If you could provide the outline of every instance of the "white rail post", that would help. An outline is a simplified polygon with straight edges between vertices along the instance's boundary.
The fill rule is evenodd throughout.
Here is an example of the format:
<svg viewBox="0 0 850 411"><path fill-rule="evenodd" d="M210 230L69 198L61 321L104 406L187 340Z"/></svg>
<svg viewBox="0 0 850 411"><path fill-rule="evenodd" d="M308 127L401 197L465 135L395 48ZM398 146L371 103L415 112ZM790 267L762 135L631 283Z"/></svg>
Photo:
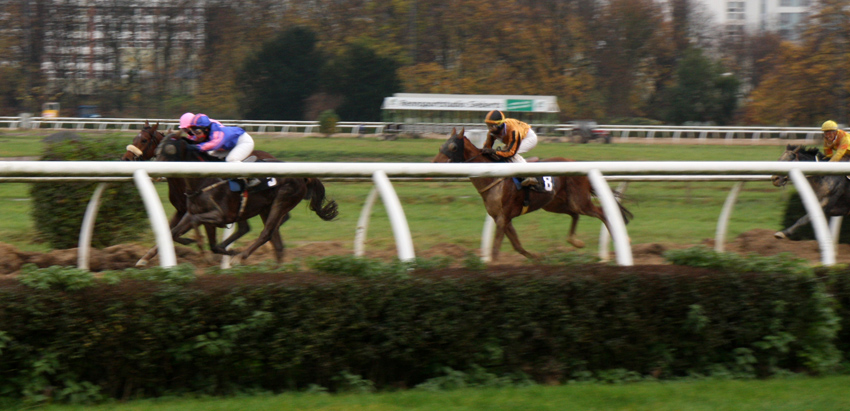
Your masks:
<svg viewBox="0 0 850 411"><path fill-rule="evenodd" d="M800 170L795 168L790 170L789 174L800 196L810 218L811 223L818 241L821 254L821 261L823 265L830 266L835 265L835 249L832 237L828 228L825 216L814 192L805 176Z"/></svg>
<svg viewBox="0 0 850 411"><path fill-rule="evenodd" d="M495 228L495 220L488 214L485 219L485 223L482 230L481 249L481 261L487 263L492 262L492 249L494 240Z"/></svg>
<svg viewBox="0 0 850 411"><path fill-rule="evenodd" d="M91 243L96 217L99 210L100 200L104 191L108 184L106 183L101 183L97 185L87 206L82 223L81 229L78 242L78 254L77 265L79 269L85 270L89 270L90 253L91 249Z"/></svg>
<svg viewBox="0 0 850 411"><path fill-rule="evenodd" d="M633 261L632 254L626 229L622 214L618 203L606 181L599 169L592 169L588 171L588 176L593 187L600 201L606 216L611 233L614 240L617 264L623 266L633 266Z"/></svg>
<svg viewBox="0 0 850 411"><path fill-rule="evenodd" d="M603 223L600 230L599 245L599 257L601 261L609 261L609 254L610 234L605 224ZM628 186L628 182L624 181L619 184L617 190L620 194L624 193Z"/></svg>
<svg viewBox="0 0 850 411"><path fill-rule="evenodd" d="M365 253L365 242L373 206L377 198L378 194L377 188L374 185L367 197L360 215L356 228L354 246L354 255L357 257L362 257Z"/></svg>
<svg viewBox="0 0 850 411"><path fill-rule="evenodd" d="M380 194L390 220L396 243L398 253L400 261L413 261L415 257L412 239L406 218L400 202L394 189L386 173L382 170L378 170L373 173L373 179Z"/></svg>
<svg viewBox="0 0 850 411"><path fill-rule="evenodd" d="M142 169L138 169L133 174L134 181L144 202L152 227L156 237L160 262L161 267L169 267L176 266L176 257L172 239L172 234L160 199L147 172Z"/></svg>
<svg viewBox="0 0 850 411"><path fill-rule="evenodd" d="M725 241L728 225L732 211L737 200L738 195L744 183L742 180L734 184L724 204L719 218L717 224L715 236L715 246L714 248L716 252L724 252L725 246Z"/></svg>
<svg viewBox="0 0 850 411"><path fill-rule="evenodd" d="M222 236L222 240L227 239L231 235L232 235L235 229L236 223L231 223L225 227ZM232 258L230 255L224 254L220 263L220 268L225 269L231 268L231 262ZM232 248L233 244L231 243L224 249L229 250ZM202 254L205 253L205 250L201 250ZM212 248L213 243L208 245Z"/></svg>

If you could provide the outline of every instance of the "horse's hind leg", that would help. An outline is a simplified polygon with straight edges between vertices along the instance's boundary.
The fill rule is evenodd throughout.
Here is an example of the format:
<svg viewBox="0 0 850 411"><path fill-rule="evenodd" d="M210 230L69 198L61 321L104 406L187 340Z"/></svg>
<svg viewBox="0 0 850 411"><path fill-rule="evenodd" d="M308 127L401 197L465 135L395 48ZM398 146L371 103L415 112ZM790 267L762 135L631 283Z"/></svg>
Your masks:
<svg viewBox="0 0 850 411"><path fill-rule="evenodd" d="M299 204L303 196L291 196L283 200L278 200L272 206L267 218L264 222L264 226L263 230L255 241L239 254L230 262L234 265L239 263L243 260L247 258L261 246L273 238L273 233L279 230L280 226L289 219L289 211Z"/></svg>
<svg viewBox="0 0 850 411"><path fill-rule="evenodd" d="M577 238L576 231L580 215L576 214L569 214L572 218L571 225L567 242L577 248L585 248L585 243Z"/></svg>

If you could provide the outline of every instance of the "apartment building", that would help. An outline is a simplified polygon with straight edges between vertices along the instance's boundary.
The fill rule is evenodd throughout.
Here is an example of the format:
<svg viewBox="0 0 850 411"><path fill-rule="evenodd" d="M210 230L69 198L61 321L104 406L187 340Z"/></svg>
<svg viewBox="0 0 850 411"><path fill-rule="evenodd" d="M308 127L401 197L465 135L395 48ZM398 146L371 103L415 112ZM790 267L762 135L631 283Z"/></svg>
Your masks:
<svg viewBox="0 0 850 411"><path fill-rule="evenodd" d="M799 39L801 32L801 25L811 12L811 8L816 0L695 0L703 3L714 17L719 25L723 27L725 36L739 36L746 32L767 31L776 31L785 39L793 41Z"/></svg>

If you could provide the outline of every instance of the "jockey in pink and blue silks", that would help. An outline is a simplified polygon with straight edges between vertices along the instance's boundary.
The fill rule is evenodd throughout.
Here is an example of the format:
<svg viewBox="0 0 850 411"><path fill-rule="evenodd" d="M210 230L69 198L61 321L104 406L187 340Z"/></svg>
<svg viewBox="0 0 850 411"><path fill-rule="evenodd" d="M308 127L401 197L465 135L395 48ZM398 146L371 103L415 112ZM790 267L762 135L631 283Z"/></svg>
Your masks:
<svg viewBox="0 0 850 411"><path fill-rule="evenodd" d="M198 142L198 148L218 157L224 156L227 162L241 162L249 156L254 149L254 142L252 138L244 129L237 127L225 127L220 122L210 119L206 114L195 114L188 123L188 127L191 133L188 137L191 140ZM181 116L181 129L183 124Z"/></svg>

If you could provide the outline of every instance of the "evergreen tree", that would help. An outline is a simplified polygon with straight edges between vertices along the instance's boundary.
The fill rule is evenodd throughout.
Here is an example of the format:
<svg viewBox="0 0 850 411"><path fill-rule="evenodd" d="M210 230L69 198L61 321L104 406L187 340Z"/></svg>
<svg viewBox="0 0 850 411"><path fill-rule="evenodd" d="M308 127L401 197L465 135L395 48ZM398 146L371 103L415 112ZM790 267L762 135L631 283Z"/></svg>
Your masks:
<svg viewBox="0 0 850 411"><path fill-rule="evenodd" d="M666 116L667 121L679 124L690 121L707 122L712 122L723 125L728 124L732 119L737 106L739 83L738 79L724 70L722 66L704 55L700 49L693 48L686 51L685 55L677 66L676 83L668 92L668 99L671 103Z"/></svg>
<svg viewBox="0 0 850 411"><path fill-rule="evenodd" d="M316 34L307 28L296 27L282 33L272 40L264 43L260 51L246 61L237 75L238 86L244 95L241 101L240 110L245 119L266 120L304 120L305 100L319 88L319 69L324 63L324 58L316 48L317 38Z"/></svg>
<svg viewBox="0 0 850 411"><path fill-rule="evenodd" d="M342 96L343 100L341 104L335 111L343 121L381 121L381 105L384 98L401 90L401 83L397 73L399 64L392 59L380 56L370 47L359 44L354 44L347 47L341 55L330 62L322 77L323 86L329 93Z"/></svg>

